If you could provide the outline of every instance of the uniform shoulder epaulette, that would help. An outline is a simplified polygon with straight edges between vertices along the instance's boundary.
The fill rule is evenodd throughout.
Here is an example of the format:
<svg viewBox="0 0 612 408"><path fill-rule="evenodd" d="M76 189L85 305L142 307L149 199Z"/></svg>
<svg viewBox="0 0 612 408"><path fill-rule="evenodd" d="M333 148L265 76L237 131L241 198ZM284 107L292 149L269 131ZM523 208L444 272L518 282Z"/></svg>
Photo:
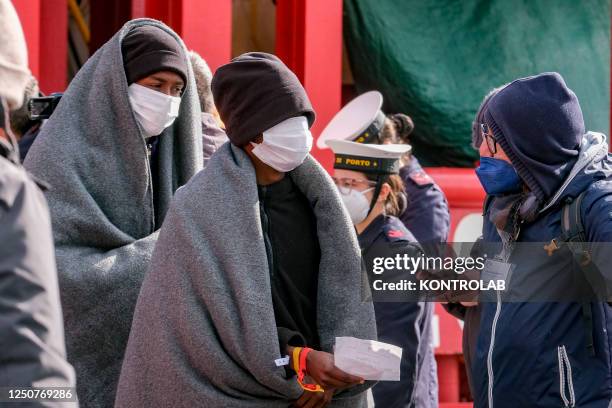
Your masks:
<svg viewBox="0 0 612 408"><path fill-rule="evenodd" d="M383 227L384 234L388 241L392 242L405 241L410 241L412 236L412 235L409 231L399 219L395 218L389 218Z"/></svg>
<svg viewBox="0 0 612 408"><path fill-rule="evenodd" d="M426 173L422 170L418 170L410 173L409 172L408 178L417 185L420 186L426 186L434 184L434 182L432 178Z"/></svg>

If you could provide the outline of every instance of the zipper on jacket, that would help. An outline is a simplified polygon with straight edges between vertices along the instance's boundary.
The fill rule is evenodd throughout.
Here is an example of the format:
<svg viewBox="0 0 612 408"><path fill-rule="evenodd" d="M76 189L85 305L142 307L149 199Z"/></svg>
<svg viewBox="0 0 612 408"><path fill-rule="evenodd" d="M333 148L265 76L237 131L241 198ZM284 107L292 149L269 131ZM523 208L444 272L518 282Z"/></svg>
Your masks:
<svg viewBox="0 0 612 408"><path fill-rule="evenodd" d="M499 291L496 291L496 309L492 324L490 343L487 358L488 387L488 408L493 408L493 392L494 376L492 360L494 348L495 336L497 323L501 310L501 299Z"/></svg>
<svg viewBox="0 0 612 408"><path fill-rule="evenodd" d="M575 396L573 384L573 379L571 366L567 352L566 347L563 345L558 347L558 359L559 371L560 391L560 395L565 408L571 408L575 407ZM567 388L567 394L566 391L566 386Z"/></svg>
<svg viewBox="0 0 612 408"><path fill-rule="evenodd" d="M156 221L155 216L154 193L153 188L153 176L151 168L151 147L146 139L143 138L145 146L145 153L147 169L149 189L150 193L151 215L152 220L150 232L152 234L155 230Z"/></svg>
<svg viewBox="0 0 612 408"><path fill-rule="evenodd" d="M502 305L500 290L496 290L496 309L492 323L491 336L487 358L488 391L488 408L493 408L493 393L494 381L493 356L496 333L496 329L500 316ZM504 262L508 262L512 254L515 243L517 242L521 231L521 225L519 224L516 228L514 235L509 237L506 242L502 237L503 249L501 253L501 258Z"/></svg>

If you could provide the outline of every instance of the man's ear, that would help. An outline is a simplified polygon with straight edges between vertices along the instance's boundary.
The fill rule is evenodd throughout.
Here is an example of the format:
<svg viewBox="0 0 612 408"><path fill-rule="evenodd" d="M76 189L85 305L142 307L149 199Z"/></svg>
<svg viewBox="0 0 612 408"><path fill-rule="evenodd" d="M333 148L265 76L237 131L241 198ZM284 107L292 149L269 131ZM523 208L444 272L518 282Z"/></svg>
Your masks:
<svg viewBox="0 0 612 408"><path fill-rule="evenodd" d="M258 144L262 142L263 140L263 136L264 135L260 134L249 142L248 142L241 146L241 148L250 154L254 148L254 146L250 143L254 143Z"/></svg>

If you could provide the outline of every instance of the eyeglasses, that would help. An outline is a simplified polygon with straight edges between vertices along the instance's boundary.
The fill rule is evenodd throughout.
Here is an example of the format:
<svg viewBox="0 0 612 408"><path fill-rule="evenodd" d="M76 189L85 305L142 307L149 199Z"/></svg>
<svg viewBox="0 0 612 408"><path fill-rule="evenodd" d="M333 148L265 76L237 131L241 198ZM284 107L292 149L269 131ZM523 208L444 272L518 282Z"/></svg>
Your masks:
<svg viewBox="0 0 612 408"><path fill-rule="evenodd" d="M350 194L353 190L362 191L358 188L360 185L364 185L372 187L376 185L376 182L370 180L364 179L340 178L332 177L332 179L336 185L341 194L346 195Z"/></svg>
<svg viewBox="0 0 612 408"><path fill-rule="evenodd" d="M486 143L489 150L493 155L497 153L497 141L495 137L490 133L490 130L487 124L483 123L482 122L480 126L481 130L481 134Z"/></svg>

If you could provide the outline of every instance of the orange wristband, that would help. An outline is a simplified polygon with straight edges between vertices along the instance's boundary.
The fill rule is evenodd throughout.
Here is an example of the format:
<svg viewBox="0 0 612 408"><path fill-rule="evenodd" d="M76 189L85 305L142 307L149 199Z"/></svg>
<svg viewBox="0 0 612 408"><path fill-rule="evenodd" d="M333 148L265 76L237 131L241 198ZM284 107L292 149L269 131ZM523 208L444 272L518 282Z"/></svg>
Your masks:
<svg viewBox="0 0 612 408"><path fill-rule="evenodd" d="M297 365L295 359L296 353L294 348L294 366L298 365L297 375L297 379L299 384L304 390L312 392L324 392L324 389L320 385L316 384L304 383L304 378L306 371L306 360L307 356L313 349L306 347L305 348L301 348L297 354L299 362Z"/></svg>
<svg viewBox="0 0 612 408"><path fill-rule="evenodd" d="M299 375L300 369L299 362L302 349L302 347L294 347L292 355L293 361L293 368L297 375L298 373Z"/></svg>
<svg viewBox="0 0 612 408"><path fill-rule="evenodd" d="M306 373L308 372L306 363L307 355L313 350L310 348L306 347L305 346L300 353L299 358L299 365L300 369L304 371Z"/></svg>

